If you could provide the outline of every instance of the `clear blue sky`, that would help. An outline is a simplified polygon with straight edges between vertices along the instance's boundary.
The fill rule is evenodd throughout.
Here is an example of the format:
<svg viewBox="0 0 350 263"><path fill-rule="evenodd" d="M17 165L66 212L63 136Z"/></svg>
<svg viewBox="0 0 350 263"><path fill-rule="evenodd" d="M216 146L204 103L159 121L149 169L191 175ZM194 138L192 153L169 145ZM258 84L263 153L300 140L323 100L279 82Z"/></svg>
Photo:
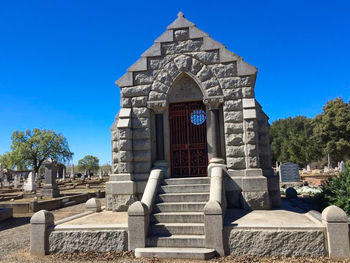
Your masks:
<svg viewBox="0 0 350 263"><path fill-rule="evenodd" d="M25 0L0 0L0 155L10 149L12 131L37 128L52 129L65 135L73 152L75 163L86 154L97 155L102 163L110 162L110 127L120 106L119 89L114 83L126 71L166 28L175 18L178 12L183 11L186 18L259 69L256 87L256 97L272 120L290 116L303 115L312 117L319 113L327 100L340 97L347 101L350 97L350 1L309 1L305 0L247 1L149 1Z"/></svg>

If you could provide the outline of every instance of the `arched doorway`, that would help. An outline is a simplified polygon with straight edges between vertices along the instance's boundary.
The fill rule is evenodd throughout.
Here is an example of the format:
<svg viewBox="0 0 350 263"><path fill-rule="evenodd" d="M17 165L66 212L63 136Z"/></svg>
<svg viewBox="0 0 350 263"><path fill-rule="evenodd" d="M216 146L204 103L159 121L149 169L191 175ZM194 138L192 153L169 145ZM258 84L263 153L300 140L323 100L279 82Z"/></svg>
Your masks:
<svg viewBox="0 0 350 263"><path fill-rule="evenodd" d="M173 87L169 93L169 121L170 161L171 177L200 177L207 176L208 157L207 140L207 122L206 107L203 102L203 94L195 81L185 73L174 83Z"/></svg>

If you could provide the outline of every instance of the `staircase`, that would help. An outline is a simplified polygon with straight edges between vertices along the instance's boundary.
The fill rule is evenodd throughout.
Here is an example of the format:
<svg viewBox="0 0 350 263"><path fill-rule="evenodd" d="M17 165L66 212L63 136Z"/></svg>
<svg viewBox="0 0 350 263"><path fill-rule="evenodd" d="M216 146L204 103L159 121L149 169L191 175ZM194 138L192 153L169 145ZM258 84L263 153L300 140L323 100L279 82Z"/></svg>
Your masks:
<svg viewBox="0 0 350 263"><path fill-rule="evenodd" d="M163 179L161 184L158 189L157 197L154 206L150 221L148 236L146 239L146 248L137 248L134 254L138 257L168 257L181 258L208 259L215 256L215 249L205 249L204 216L204 207L209 198L210 182L210 178L206 177L198 177L194 178Z"/></svg>

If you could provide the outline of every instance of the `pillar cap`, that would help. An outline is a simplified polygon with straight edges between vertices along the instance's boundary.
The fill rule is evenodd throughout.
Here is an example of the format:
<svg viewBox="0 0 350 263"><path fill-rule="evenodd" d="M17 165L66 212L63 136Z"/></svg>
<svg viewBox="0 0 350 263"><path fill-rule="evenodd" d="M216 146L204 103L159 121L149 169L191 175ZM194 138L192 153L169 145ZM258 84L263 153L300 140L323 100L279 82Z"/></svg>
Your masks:
<svg viewBox="0 0 350 263"><path fill-rule="evenodd" d="M135 201L128 209L128 216L145 216L147 214L148 210L147 206L140 201Z"/></svg>
<svg viewBox="0 0 350 263"><path fill-rule="evenodd" d="M330 206L329 206L322 211L322 220L331 223L329 222L337 223L342 222L346 223L348 222L348 218L345 212L340 208L336 206L332 205Z"/></svg>
<svg viewBox="0 0 350 263"><path fill-rule="evenodd" d="M211 200L207 202L204 208L204 214L207 215L222 215L222 210L221 206L217 201Z"/></svg>
<svg viewBox="0 0 350 263"><path fill-rule="evenodd" d="M102 211L101 207L101 203L99 199L94 198L90 198L85 204L85 211L89 211L100 212Z"/></svg>
<svg viewBox="0 0 350 263"><path fill-rule="evenodd" d="M54 224L54 215L49 211L45 210L41 210L37 212L31 217L30 223L33 224Z"/></svg>

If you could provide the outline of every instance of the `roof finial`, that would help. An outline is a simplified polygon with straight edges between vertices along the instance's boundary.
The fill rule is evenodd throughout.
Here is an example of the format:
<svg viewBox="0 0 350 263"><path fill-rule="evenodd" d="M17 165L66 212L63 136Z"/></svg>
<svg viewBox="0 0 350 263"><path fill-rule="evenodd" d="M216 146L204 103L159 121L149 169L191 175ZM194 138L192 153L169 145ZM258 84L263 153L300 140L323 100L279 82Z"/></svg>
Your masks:
<svg viewBox="0 0 350 263"><path fill-rule="evenodd" d="M184 16L183 12L180 11L177 15L179 19L180 17L184 18Z"/></svg>

